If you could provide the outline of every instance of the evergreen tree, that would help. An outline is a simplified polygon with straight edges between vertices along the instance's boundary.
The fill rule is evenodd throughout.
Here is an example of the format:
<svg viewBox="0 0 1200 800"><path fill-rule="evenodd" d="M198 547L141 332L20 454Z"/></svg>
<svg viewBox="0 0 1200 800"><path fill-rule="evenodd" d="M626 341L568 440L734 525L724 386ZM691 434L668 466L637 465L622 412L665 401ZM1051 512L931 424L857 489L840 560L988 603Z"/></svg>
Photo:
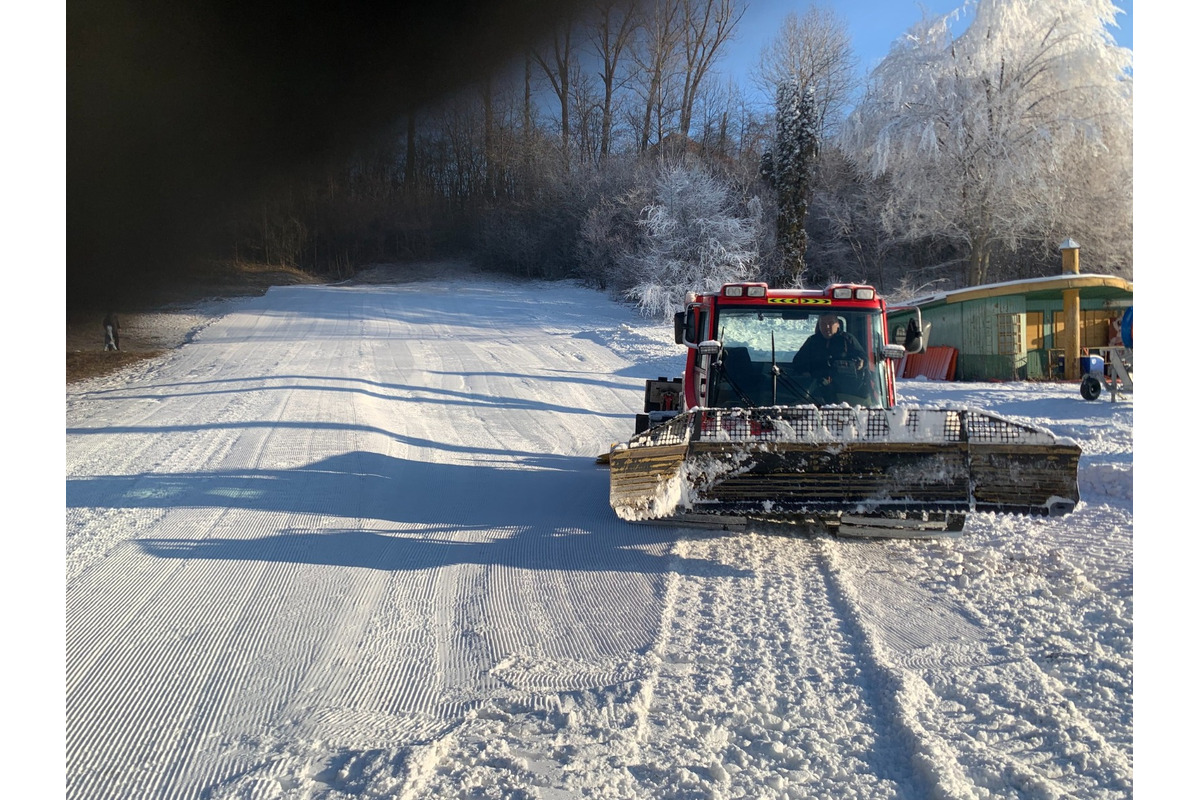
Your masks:
<svg viewBox="0 0 1200 800"><path fill-rule="evenodd" d="M818 123L812 86L801 91L799 81L791 80L780 84L777 93L777 130L775 151L764 154L761 175L776 193L778 210L777 223L777 245L782 255L781 272L772 283L782 281L794 286L802 286L806 277L811 282L821 282L828 277L823 270L808 269L805 259L807 240L805 224L812 195L818 148Z"/></svg>

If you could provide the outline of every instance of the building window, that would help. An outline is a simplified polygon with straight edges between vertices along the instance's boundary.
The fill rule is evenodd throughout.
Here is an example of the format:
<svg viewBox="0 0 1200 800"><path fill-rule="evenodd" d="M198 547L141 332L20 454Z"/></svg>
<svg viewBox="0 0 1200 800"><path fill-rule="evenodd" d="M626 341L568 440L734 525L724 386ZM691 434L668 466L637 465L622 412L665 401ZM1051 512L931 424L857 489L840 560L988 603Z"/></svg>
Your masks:
<svg viewBox="0 0 1200 800"><path fill-rule="evenodd" d="M999 355L1014 356L1020 355L1024 352L1022 336L1022 322L1020 314L998 314L997 321L998 347L997 351Z"/></svg>
<svg viewBox="0 0 1200 800"><path fill-rule="evenodd" d="M1117 314L1110 310L1080 310L1080 348L1087 348L1107 346L1109 341L1109 320ZM1055 346L1061 348L1065 346L1065 313L1055 310L1053 319Z"/></svg>
<svg viewBox="0 0 1200 800"><path fill-rule="evenodd" d="M1040 350L1046 347L1043 326L1043 312L1039 311L1027 311L1025 328L1026 334L1026 345L1028 350Z"/></svg>

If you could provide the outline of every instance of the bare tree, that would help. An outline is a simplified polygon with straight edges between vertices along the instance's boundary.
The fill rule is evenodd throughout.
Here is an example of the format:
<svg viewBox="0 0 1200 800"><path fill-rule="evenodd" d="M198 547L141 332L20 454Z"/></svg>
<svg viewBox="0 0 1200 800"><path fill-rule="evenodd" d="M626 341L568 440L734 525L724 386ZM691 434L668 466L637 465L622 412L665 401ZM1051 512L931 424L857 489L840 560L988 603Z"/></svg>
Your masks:
<svg viewBox="0 0 1200 800"><path fill-rule="evenodd" d="M827 136L836 125L858 80L856 76L857 61L854 56L846 23L830 9L811 6L801 17L790 11L785 18L778 35L763 48L758 64L752 73L752 80L768 96L773 95L781 84L793 80L799 83L801 91L812 89L821 133Z"/></svg>
<svg viewBox="0 0 1200 800"><path fill-rule="evenodd" d="M576 63L572 66L571 93L574 150L580 167L596 167L602 162L604 113L602 88Z"/></svg>
<svg viewBox="0 0 1200 800"><path fill-rule="evenodd" d="M411 110L406 114L406 140L404 183L406 188L410 189L416 186L417 179L417 148L416 139L417 135L416 112Z"/></svg>
<svg viewBox="0 0 1200 800"><path fill-rule="evenodd" d="M642 101L640 118L636 123L639 131L637 150L644 153L650 145L656 113L661 119L663 105L666 101L666 93L677 56L678 47L682 36L683 8L684 0L657 0L645 14L633 54L634 68L633 84Z"/></svg>
<svg viewBox="0 0 1200 800"><path fill-rule="evenodd" d="M745 14L746 4L737 0L683 0L682 49L682 78L679 127L679 133L685 137L690 135L693 111L701 88L715 61L731 38L738 23Z"/></svg>
<svg viewBox="0 0 1200 800"><path fill-rule="evenodd" d="M494 199L499 192L499 168L496 141L497 137L494 107L494 79L489 75L484 79L481 91L483 110L483 154L486 174L484 190L486 196L490 199Z"/></svg>
<svg viewBox="0 0 1200 800"><path fill-rule="evenodd" d="M555 30L548 45L549 54L536 49L532 52L532 57L545 74L559 103L560 109L560 134L564 169L569 169L570 157L570 108L572 93L571 83L573 68L572 36L574 20L568 17L555 26Z"/></svg>
<svg viewBox="0 0 1200 800"><path fill-rule="evenodd" d="M530 111L525 107L524 79L517 64L513 64L510 69L487 77L481 88L483 99L483 152L486 164L485 195L490 203L513 197L519 180L528 173L527 165L530 157L527 150L529 132L526 127L525 114Z"/></svg>
<svg viewBox="0 0 1200 800"><path fill-rule="evenodd" d="M692 139L699 141L705 152L731 158L737 149L736 130L742 122L737 117L746 111L741 90L731 79L725 82L709 81L701 88L693 108Z"/></svg>
<svg viewBox="0 0 1200 800"><path fill-rule="evenodd" d="M600 62L599 76L603 91L601 110L599 152L601 160L607 158L611 150L614 115L615 94L622 81L620 68L631 44L639 22L638 8L640 0L594 0L595 6L589 32L589 36Z"/></svg>

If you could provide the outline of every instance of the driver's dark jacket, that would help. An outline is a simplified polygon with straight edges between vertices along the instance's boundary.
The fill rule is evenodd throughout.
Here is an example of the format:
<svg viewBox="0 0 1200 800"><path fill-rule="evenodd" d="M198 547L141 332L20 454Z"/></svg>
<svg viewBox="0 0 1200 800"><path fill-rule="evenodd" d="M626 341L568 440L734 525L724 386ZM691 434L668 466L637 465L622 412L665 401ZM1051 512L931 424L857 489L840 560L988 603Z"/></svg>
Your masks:
<svg viewBox="0 0 1200 800"><path fill-rule="evenodd" d="M832 362L838 360L851 360L862 359L865 363L866 353L862 346L851 334L840 331L827 339L819 332L813 334L802 346L793 359L793 364L802 372L807 372L817 379L831 376L836 372Z"/></svg>

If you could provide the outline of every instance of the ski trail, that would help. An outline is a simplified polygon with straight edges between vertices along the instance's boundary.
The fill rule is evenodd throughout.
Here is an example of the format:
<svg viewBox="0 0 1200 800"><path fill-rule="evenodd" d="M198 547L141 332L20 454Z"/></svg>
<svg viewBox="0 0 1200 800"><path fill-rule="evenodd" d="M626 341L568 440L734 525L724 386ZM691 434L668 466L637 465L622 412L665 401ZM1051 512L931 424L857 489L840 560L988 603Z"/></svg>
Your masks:
<svg viewBox="0 0 1200 800"><path fill-rule="evenodd" d="M833 601L853 632L869 684L874 687L882 705L881 712L890 722L895 740L903 744L920 782L918 796L954 799L975 797L974 788L959 766L950 747L922 720L921 709L929 705L929 691L908 670L893 666L886 643L889 639L915 645L914 634L920 631L923 639L929 640L930 625L926 614L920 626L897 626L891 629L891 636L869 621L862 597L845 574L840 554L843 545L822 537L816 540L817 550ZM886 597L879 595L876 600L896 604L897 597L891 593Z"/></svg>
<svg viewBox="0 0 1200 800"><path fill-rule="evenodd" d="M503 286L425 294L426 290L295 287L246 302L136 382L74 398L68 407L67 796L75 799L164 798L417 794L463 737L517 709L568 715L573 704L616 703L646 670L643 653L656 633L670 539L617 521L607 507L607 476L593 464L596 450L626 427L632 415L612 410L637 398L635 381L610 377L624 363L593 341L579 340L566 350L538 325L525 292ZM586 305L573 305L582 320L592 317Z"/></svg>
<svg viewBox="0 0 1200 800"><path fill-rule="evenodd" d="M677 612L668 680L659 681L658 707L690 709L694 727L678 746L709 750L707 768L696 775L660 775L655 790L684 798L697 777L713 777L731 796L756 786L767 797L810 796L832 791L848 796L927 797L887 721L891 710L879 696L882 686L865 666L859 635L833 591L814 540L789 536L769 527L757 532L687 541L690 550L720 564L742 567L747 574L721 580L721 585L685 587Z"/></svg>
<svg viewBox="0 0 1200 800"><path fill-rule="evenodd" d="M438 742L436 763L407 797L466 799L486 786L501 785L510 796L658 798L843 796L913 798L1127 796L1127 760L1082 719L1062 712L1070 707L1030 660L1014 656L993 633L993 626L968 602L936 592L908 568L910 562L929 568L943 552L939 544L838 541L824 536L799 538L768 529L737 534L682 532L672 555L659 636L642 658L629 662L631 682L601 692L559 692L538 703L488 701L457 731L453 744ZM1041 742L1067 736L1047 749L1078 753L1073 763L1045 759ZM503 667L535 671L530 662Z"/></svg>
<svg viewBox="0 0 1200 800"><path fill-rule="evenodd" d="M124 378L69 391L67 408L66 795L69 800L344 800L351 797L456 800L483 797L641 800L719 798L1128 798L1132 793L1132 464L1097 447L1080 478L1086 501L1063 521L973 516L963 537L950 542L844 541L777 526L734 532L624 523L608 508L608 474L593 463L597 451L628 436L646 377L669 373L678 353L596 292L534 284L453 283L388 287L291 287L240 303L177 352ZM1080 437L1100 441L1107 414L1080 421Z"/></svg>
<svg viewBox="0 0 1200 800"><path fill-rule="evenodd" d="M606 671L556 660L509 657L491 671L512 692L501 692L480 703L451 734L420 747L400 797L404 800L466 800L480 795L551 800L572 800L579 797L652 798L626 765L642 760L649 716L663 665L667 630L678 614L677 595L684 581L680 542L676 541L667 559L661 591L659 629L654 641L640 653L613 660Z"/></svg>

